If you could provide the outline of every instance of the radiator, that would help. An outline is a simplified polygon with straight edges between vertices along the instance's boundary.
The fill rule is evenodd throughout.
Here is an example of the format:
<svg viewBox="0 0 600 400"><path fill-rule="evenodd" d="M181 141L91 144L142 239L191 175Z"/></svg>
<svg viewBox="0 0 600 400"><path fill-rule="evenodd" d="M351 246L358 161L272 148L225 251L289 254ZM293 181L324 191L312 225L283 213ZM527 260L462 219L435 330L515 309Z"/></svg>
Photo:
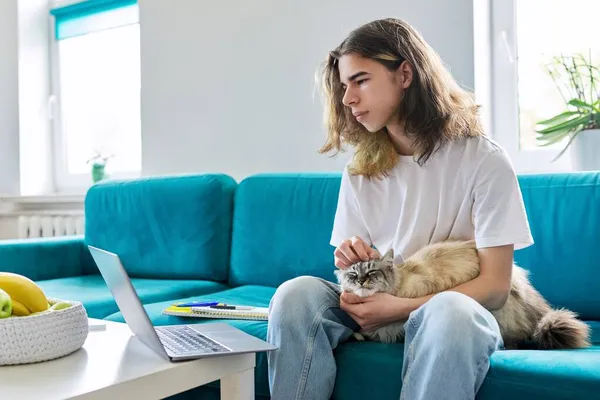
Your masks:
<svg viewBox="0 0 600 400"><path fill-rule="evenodd" d="M20 215L18 218L18 238L25 238L54 237L59 236L83 235L85 227L85 220L83 215Z"/></svg>

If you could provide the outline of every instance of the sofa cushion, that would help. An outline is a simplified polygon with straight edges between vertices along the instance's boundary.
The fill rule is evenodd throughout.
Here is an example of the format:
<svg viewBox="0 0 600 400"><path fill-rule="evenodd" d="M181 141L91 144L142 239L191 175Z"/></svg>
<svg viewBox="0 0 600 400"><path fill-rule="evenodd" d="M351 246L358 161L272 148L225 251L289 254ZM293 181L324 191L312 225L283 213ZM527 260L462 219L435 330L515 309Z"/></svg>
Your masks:
<svg viewBox="0 0 600 400"><path fill-rule="evenodd" d="M287 280L302 275L316 276L329 280L334 280L333 247L329 245L340 184L340 174L262 174L249 177L240 182L236 192L233 224L231 266L229 281L232 286L252 284L271 286L275 287Z"/></svg>
<svg viewBox="0 0 600 400"><path fill-rule="evenodd" d="M102 318L118 311L118 307L103 279L99 274L40 281L36 281L48 297L55 297L63 299L81 301L86 309L89 317L94 318ZM226 287L222 284L210 281L196 280L162 280L133 278L132 283L143 303L149 303L171 299L220 291Z"/></svg>
<svg viewBox="0 0 600 400"><path fill-rule="evenodd" d="M495 352L491 358L491 365L477 399L494 399L529 400L533 398L556 399L577 399L592 398L594 393L600 393L600 322L588 322L594 331L593 338L596 344L592 348L574 351L566 350L556 351L504 350ZM402 384L399 378L402 370L403 344L385 344L369 342L345 342L335 350L337 368L338 368L333 398L338 399L364 399L368 398L398 400ZM360 369L360 379L356 378Z"/></svg>
<svg viewBox="0 0 600 400"><path fill-rule="evenodd" d="M519 176L519 181L535 244L527 248L515 252L515 259L518 264L530 271L532 283L553 306L567 308L578 313L583 319L600 320L600 172L585 172L583 173L541 174Z"/></svg>
<svg viewBox="0 0 600 400"><path fill-rule="evenodd" d="M207 175L158 177L126 181L109 181L95 185L88 191L85 202L86 224L86 243L119 254L130 276L139 278L190 279L204 279L224 282L227 278L230 248L232 204L236 184L232 177L220 174L205 174ZM96 269L86 272L97 273Z"/></svg>
<svg viewBox="0 0 600 400"><path fill-rule="evenodd" d="M4 240L0 241L0 271L18 273L35 281L40 280L60 278L82 275L85 268L90 262L91 257L84 245L83 236L62 236L60 237L32 238L26 239Z"/></svg>
<svg viewBox="0 0 600 400"><path fill-rule="evenodd" d="M595 398L600 392L600 345L580 351L504 351L496 352L492 357L490 370L482 386L479 398L489 400L509 399L513 400L529 400L533 398L554 399L588 399Z"/></svg>
<svg viewBox="0 0 600 400"><path fill-rule="evenodd" d="M267 321L239 320L228 320L201 318L193 318L165 315L161 314L162 310L172 304L173 300L144 305L152 323L156 326L182 324L186 324L220 322L225 322L263 340L266 340L267 326ZM228 303L242 305L248 305L262 307L268 307L271 298L275 292L275 288L260 286L254 286L248 285L213 293L207 295L190 297L176 300L185 302L195 300L213 300ZM269 396L266 353L257 353L256 362L255 385L256 393L265 396ZM124 322L123 315L119 312L106 317L105 319L120 322ZM218 386L218 382L211 385Z"/></svg>

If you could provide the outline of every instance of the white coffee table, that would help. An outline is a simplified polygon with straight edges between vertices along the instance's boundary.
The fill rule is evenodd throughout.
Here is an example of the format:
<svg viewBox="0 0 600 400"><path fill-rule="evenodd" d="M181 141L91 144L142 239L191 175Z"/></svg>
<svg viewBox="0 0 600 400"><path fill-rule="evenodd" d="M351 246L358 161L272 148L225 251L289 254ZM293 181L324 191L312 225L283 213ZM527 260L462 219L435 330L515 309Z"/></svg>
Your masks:
<svg viewBox="0 0 600 400"><path fill-rule="evenodd" d="M171 362L161 357L151 350L133 335L126 324L90 319L91 324L106 323L106 330L90 332L84 346L76 352L62 358L41 363L11 366L0 366L0 399L38 400L47 399L83 399L87 400L104 399L112 400L129 398L142 399L160 399L217 380L221 380L221 399L240 400L254 399L254 379L255 353L217 357L183 362Z"/></svg>

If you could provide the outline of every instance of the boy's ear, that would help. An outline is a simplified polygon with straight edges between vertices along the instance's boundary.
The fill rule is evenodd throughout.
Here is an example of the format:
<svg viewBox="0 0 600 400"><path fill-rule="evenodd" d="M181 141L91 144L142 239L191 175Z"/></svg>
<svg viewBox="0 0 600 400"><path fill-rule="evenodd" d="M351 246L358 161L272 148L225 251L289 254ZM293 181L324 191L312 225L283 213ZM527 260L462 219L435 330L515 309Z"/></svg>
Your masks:
<svg viewBox="0 0 600 400"><path fill-rule="evenodd" d="M413 78L414 72L413 67L408 61L404 60L400 65L396 71L397 77L402 84L402 89L407 89L411 85Z"/></svg>

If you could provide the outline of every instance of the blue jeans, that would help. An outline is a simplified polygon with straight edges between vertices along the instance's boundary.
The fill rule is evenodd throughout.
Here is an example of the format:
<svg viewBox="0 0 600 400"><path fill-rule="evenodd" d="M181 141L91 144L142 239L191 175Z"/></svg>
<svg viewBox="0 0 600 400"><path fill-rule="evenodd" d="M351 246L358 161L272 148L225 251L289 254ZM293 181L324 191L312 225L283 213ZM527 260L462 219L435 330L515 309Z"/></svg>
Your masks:
<svg viewBox="0 0 600 400"><path fill-rule="evenodd" d="M414 400L427 399L473 399L488 372L490 355L503 345L498 325L491 313L470 297L457 292L444 292L435 296L418 309L411 313L405 327L404 357L402 369L402 388L400 399ZM279 346L279 350L268 353L270 394L274 400L313 399L329 399L333 391L336 374L336 364L332 351L360 327L339 306L340 288L336 285L319 278L304 276L287 281L279 287L271 301L267 341Z"/></svg>

